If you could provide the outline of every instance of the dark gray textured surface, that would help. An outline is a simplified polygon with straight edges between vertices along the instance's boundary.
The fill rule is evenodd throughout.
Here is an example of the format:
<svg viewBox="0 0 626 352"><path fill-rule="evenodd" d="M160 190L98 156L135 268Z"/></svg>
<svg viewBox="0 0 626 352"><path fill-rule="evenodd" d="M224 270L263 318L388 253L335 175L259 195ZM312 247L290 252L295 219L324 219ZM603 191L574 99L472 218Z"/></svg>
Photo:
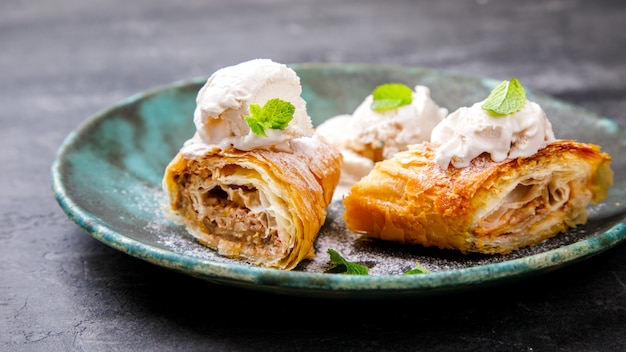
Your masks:
<svg viewBox="0 0 626 352"><path fill-rule="evenodd" d="M380 350L617 351L626 350L626 246L621 245L582 263L532 279L460 295L401 301L328 301L274 296L214 285L165 270L115 251L93 239L64 216L50 190L50 166L60 142L87 117L134 93L177 80L209 75L217 68L261 56L281 62L358 62L424 66L501 79L517 76L525 85L626 124L626 4L618 1L308 1L102 1L8 1L0 2L0 188L0 351L120 351L225 350L236 351Z"/></svg>

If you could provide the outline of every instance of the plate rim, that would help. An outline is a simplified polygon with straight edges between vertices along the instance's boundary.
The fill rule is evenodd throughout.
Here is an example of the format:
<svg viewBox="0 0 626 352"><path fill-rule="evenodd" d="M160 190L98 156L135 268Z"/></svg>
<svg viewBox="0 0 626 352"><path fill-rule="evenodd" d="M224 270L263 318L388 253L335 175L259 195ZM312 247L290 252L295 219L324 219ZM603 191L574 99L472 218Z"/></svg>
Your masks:
<svg viewBox="0 0 626 352"><path fill-rule="evenodd" d="M196 257L154 246L129 237L107 226L104 221L84 209L68 195L61 170L65 161L65 157L93 124L106 119L110 112L121 107L166 91L190 85L202 84L207 77L196 77L191 79L179 80L134 94L94 114L83 121L69 133L57 150L51 169L51 185L56 201L70 219L94 238L115 249L153 264L221 284L274 293L299 296L337 298L343 297L356 298L371 298L414 297L481 287L486 283L498 283L553 270L589 258L614 247L626 239L626 215L621 215L618 223L602 233L547 251L505 261L416 275L389 274L371 275L366 276L281 270L254 266L242 263L227 263ZM412 69L470 78L493 84L496 80L486 77L476 77L445 70L416 66L338 63L298 63L288 65L296 70L325 68L342 69L349 67L353 69ZM582 112L594 119L612 120L550 96L542 94L551 100Z"/></svg>

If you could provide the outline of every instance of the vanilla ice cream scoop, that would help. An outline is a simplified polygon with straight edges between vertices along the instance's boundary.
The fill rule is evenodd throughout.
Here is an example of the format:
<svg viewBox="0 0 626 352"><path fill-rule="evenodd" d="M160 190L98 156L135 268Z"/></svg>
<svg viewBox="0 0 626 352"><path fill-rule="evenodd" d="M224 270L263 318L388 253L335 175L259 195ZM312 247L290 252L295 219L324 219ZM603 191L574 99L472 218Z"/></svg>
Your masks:
<svg viewBox="0 0 626 352"><path fill-rule="evenodd" d="M316 133L322 136L342 152L343 158L340 181L334 195L334 199L341 199L353 185L372 170L376 162L392 157L395 153L407 149L408 145L430 140L431 130L447 115L447 109L439 107L431 98L429 87L417 85L413 91L411 103L392 109L379 111L372 109L373 95L369 95L354 111L351 115L341 115L328 119L316 128Z"/></svg>
<svg viewBox="0 0 626 352"><path fill-rule="evenodd" d="M457 168L466 167L470 165L471 160L483 153L489 153L493 161L499 162L508 158L527 157L532 155L555 139L551 124L540 106L534 102L526 101L524 107L517 112L504 116L492 116L482 108L483 102L476 103L470 107L462 107L452 113L433 129L430 142L437 144L436 161L443 169L447 169L450 163Z"/></svg>
<svg viewBox="0 0 626 352"><path fill-rule="evenodd" d="M255 59L218 70L211 76L197 94L194 121L197 131L193 138L187 141L181 150L182 154L189 156L203 154L208 150L233 148L244 150L273 146L277 148L288 148L288 141L295 138L312 136L314 132L311 120L307 113L305 100L301 97L302 90L299 77L291 68L268 59ZM264 136L253 134L244 117L250 115L250 104L256 104L262 107L269 99L278 98L291 103L295 108L294 117L284 129L267 129Z"/></svg>
<svg viewBox="0 0 626 352"><path fill-rule="evenodd" d="M412 103L393 109L378 111L372 109L373 95L369 95L356 109L352 115L350 134L345 141L347 147L358 153L370 156L374 161L378 161L390 158L396 153L407 149L408 144L414 144L429 140L432 130L447 114L447 109L439 107L430 97L430 89L425 86L417 85L412 95Z"/></svg>

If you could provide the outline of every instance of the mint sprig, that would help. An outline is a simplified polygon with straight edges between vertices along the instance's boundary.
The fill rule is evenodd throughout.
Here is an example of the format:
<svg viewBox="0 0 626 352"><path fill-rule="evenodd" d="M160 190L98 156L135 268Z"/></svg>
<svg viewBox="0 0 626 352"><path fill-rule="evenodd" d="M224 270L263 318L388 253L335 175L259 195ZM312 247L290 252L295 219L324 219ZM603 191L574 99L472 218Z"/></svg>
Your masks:
<svg viewBox="0 0 626 352"><path fill-rule="evenodd" d="M488 97L483 104L482 108L492 115L497 116L504 116L512 114L522 109L526 103L526 94L524 89L520 82L515 77L502 82L492 90Z"/></svg>
<svg viewBox="0 0 626 352"><path fill-rule="evenodd" d="M416 262L416 264L415 268L408 270L405 272L404 273L405 275L422 274L428 273L432 272L423 266L418 262Z"/></svg>
<svg viewBox="0 0 626 352"><path fill-rule="evenodd" d="M370 107L376 111L381 111L395 109L405 105L411 104L413 97L412 98L413 91L406 85L398 83L388 83L386 84L380 85L372 92L373 100Z"/></svg>
<svg viewBox="0 0 626 352"><path fill-rule="evenodd" d="M249 105L251 115L243 116L246 122L254 134L266 137L265 129L273 129L284 130L288 124L294 117L295 107L292 103L278 98L269 99L261 108L258 104L251 104Z"/></svg>
<svg viewBox="0 0 626 352"><path fill-rule="evenodd" d="M367 267L353 262L348 261L340 254L336 251L332 249L328 249L327 251L330 256L330 263L333 269L337 269L332 272L356 275L368 275L369 271Z"/></svg>

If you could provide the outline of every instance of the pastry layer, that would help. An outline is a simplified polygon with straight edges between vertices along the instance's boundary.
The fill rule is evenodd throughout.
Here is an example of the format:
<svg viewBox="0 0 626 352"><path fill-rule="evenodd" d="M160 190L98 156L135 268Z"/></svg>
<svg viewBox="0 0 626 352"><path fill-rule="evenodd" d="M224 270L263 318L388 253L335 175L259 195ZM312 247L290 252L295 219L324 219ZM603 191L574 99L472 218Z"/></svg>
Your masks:
<svg viewBox="0 0 626 352"><path fill-rule="evenodd" d="M233 149L206 154L200 158L187 159L179 153L167 167L163 181L164 188L169 196L171 212L175 219L186 226L188 231L202 243L228 257L247 261L256 265L284 269L293 269L302 259L314 256L313 243L326 218L326 210L339 179L341 155L335 149L322 139L315 136L295 139L290 142L291 151L276 151L268 149L255 149L247 152Z"/></svg>
<svg viewBox="0 0 626 352"><path fill-rule="evenodd" d="M442 169L435 161L436 146L427 142L409 147L408 151L398 153L391 159L379 162L371 173L355 185L344 199L346 210L344 218L349 229L368 236L399 242L459 250L463 252L498 253L504 254L542 241L587 221L586 205L605 199L613 180L609 154L600 152L599 146L567 140L560 140L550 144L530 157L493 162L486 153L474 159L468 167Z"/></svg>

